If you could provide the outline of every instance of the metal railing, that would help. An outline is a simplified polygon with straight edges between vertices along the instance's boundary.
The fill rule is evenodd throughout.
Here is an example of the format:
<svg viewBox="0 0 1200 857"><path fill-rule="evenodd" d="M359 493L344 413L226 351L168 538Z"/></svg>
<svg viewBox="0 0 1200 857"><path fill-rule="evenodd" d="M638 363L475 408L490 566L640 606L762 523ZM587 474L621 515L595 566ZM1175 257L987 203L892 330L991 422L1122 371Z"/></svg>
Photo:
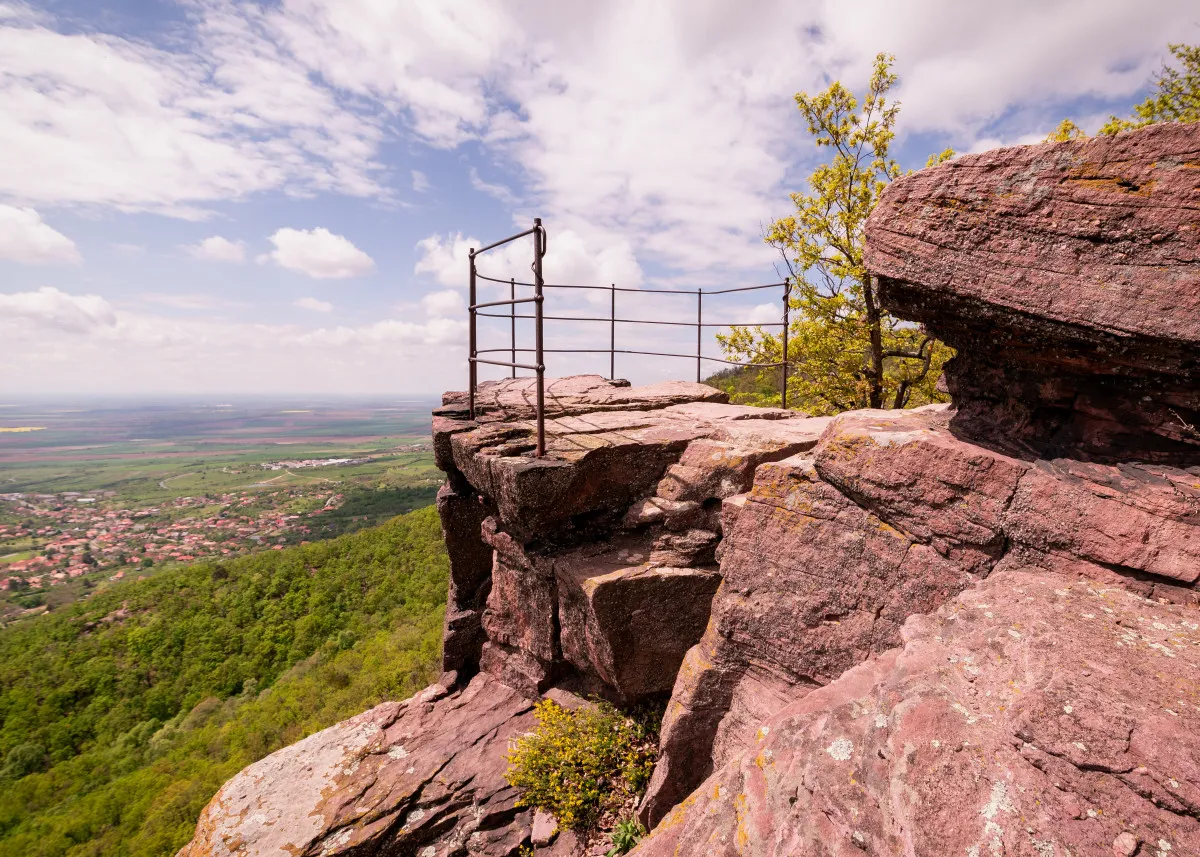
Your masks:
<svg viewBox="0 0 1200 857"><path fill-rule="evenodd" d="M547 251L547 235L539 217L535 218L532 228L469 252L469 375L468 404L471 420L476 417L477 366L481 364L509 367L514 378L518 369L533 371L536 376L536 455L541 458L545 451L544 405L545 385L545 354L610 354L609 379L615 379L615 358L617 354L686 358L696 358L696 382L702 380L702 362L707 361L748 368L781 368L781 405L787 407L787 358L790 304L790 281L716 290L638 289L611 285L548 284L543 281L542 260ZM704 328L722 328L782 327L782 360L768 363L747 363L706 356L702 354ZM782 289L782 322L705 322L703 316L703 298L764 289ZM616 348L616 324L652 325L696 328L696 354ZM616 298L618 291L642 295L686 295L696 297L696 321L669 321L616 317ZM506 280L486 276L478 272L476 262L479 255L530 235L534 237L532 272L533 282L521 282L512 277ZM608 322L610 335L609 348L544 348L544 325L545 321L582 322ZM601 290L610 292L610 312L608 316L545 315L544 311L545 289ZM508 348L478 348L477 321L478 317L510 319L510 344ZM477 293L478 280L509 286L509 299L479 303ZM533 348L517 348L517 319L533 320L535 333ZM534 288L533 297L516 298L517 286ZM534 304L534 315L517 314L517 305ZM534 353L534 363L517 363L517 353ZM508 353L509 361L485 358L478 355ZM479 311L508 305L508 314Z"/></svg>

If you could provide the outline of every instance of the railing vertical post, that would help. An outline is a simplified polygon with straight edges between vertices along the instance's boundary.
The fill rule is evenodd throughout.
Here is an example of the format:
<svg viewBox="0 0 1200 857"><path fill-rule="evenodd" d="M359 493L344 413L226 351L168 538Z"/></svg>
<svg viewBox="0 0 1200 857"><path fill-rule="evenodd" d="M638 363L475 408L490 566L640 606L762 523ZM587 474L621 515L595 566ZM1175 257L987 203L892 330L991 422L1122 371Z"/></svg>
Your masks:
<svg viewBox="0 0 1200 857"><path fill-rule="evenodd" d="M516 363L516 329L515 278L510 278L510 302L510 313L511 335L510 343L511 355L510 359L512 363ZM516 367L511 367L511 377L516 379Z"/></svg>
<svg viewBox="0 0 1200 857"><path fill-rule="evenodd" d="M697 383L701 383L702 339L702 288L698 288L697 293L697 346L696 369L696 379Z"/></svg>
<svg viewBox="0 0 1200 857"><path fill-rule="evenodd" d="M540 218L534 218L534 253L533 270L535 293L535 354L536 376L536 420L537 436L536 455L541 458L545 453L544 398L544 381L545 369L543 356L543 282L542 259L546 249L545 238Z"/></svg>
<svg viewBox="0 0 1200 857"><path fill-rule="evenodd" d="M468 399L469 419L475 419L475 397L477 378L477 351L476 310L477 296L475 250L470 247L469 254L469 366Z"/></svg>
<svg viewBox="0 0 1200 857"><path fill-rule="evenodd" d="M787 409L787 390L789 361L788 356L789 323L790 305L790 279L784 278L783 310L782 358L781 363L781 407Z"/></svg>
<svg viewBox="0 0 1200 857"><path fill-rule="evenodd" d="M615 286L615 282L610 285L611 292L610 311L610 380L615 380L615 297L616 293Z"/></svg>

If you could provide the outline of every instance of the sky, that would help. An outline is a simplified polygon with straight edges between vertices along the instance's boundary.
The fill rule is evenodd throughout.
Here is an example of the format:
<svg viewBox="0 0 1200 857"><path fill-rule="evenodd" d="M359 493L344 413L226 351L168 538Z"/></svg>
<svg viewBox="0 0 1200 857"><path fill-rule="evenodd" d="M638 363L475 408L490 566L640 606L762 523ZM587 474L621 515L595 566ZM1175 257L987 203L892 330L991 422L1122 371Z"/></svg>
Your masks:
<svg viewBox="0 0 1200 857"><path fill-rule="evenodd" d="M1200 10L1192 0L1013 0L998 4L949 0L593 0L587 3L484 0L44 0L38 4L0 0L0 395L318 394L423 395L465 387L467 250L527 228L538 215L548 230L547 281L653 288L710 289L775 281L773 252L761 240L762 225L782 215L820 157L795 108L793 93L818 91L837 78L860 93L876 52L894 53L901 107L895 152L903 168L919 168L933 151L971 152L1039 141L1066 116L1090 131L1142 99L1171 42L1200 42ZM781 314L774 291L705 301L706 321L773 321ZM693 319L694 298L621 293L620 316ZM617 375L639 382L695 375L695 360L618 357ZM694 351L694 334L622 324L617 348ZM532 245L520 241L481 260L481 271L500 278L528 275ZM605 325L548 323L548 345L589 348L606 343ZM608 313L608 292L549 293L548 313ZM608 372L608 355L549 355L548 373ZM487 322L480 347L508 346L508 322ZM706 335L704 354L721 353Z"/></svg>

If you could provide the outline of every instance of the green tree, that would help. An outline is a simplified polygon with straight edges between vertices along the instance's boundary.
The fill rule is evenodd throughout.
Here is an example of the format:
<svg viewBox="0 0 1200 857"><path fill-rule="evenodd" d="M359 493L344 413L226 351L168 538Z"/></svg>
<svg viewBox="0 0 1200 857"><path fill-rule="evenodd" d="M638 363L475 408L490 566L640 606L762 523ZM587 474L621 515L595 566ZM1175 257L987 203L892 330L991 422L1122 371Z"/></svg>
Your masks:
<svg viewBox="0 0 1200 857"><path fill-rule="evenodd" d="M1134 116L1128 120L1114 116L1101 128L1099 133L1109 135L1162 122L1200 122L1200 46L1190 46L1179 43L1167 46L1179 68L1165 62L1154 80L1156 92L1134 108Z"/></svg>
<svg viewBox="0 0 1200 857"><path fill-rule="evenodd" d="M1085 138L1087 136L1085 131L1079 126L1069 119L1063 119L1059 126L1044 139L1044 142L1050 143L1059 142L1068 142L1073 140Z"/></svg>
<svg viewBox="0 0 1200 857"><path fill-rule="evenodd" d="M815 414L827 414L855 408L908 407L945 399L934 388L942 366L953 352L915 325L898 320L883 309L863 260L863 225L885 187L902 172L889 153L900 104L886 97L898 80L891 68L895 57L879 53L862 103L839 81L815 96L800 92L794 98L818 147L830 149L832 157L809 176L809 192L790 194L796 211L770 224L763 238L781 253L790 287L788 404ZM717 337L729 360L759 363L778 362L782 355L782 335L765 332L762 328L743 328ZM759 404L778 404L779 394L756 394L738 397ZM948 150L929 159L929 165L945 161L954 154Z"/></svg>

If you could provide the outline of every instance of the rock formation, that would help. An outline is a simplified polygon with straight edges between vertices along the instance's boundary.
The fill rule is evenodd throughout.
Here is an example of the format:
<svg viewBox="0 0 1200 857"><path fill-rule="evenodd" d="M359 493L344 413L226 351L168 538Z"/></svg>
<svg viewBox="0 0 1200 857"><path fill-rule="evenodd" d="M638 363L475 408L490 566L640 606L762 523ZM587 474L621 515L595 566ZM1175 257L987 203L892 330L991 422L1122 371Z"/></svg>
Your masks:
<svg viewBox="0 0 1200 857"><path fill-rule="evenodd" d="M903 645L851 669L834 682L794 701L758 726L751 745L672 811L635 853L643 857L679 855L1031 855L1172 855L1200 853L1200 637L1196 611L1140 597L1122 588L1014 569L997 571L929 616L912 617L903 627Z"/></svg>
<svg viewBox="0 0 1200 857"><path fill-rule="evenodd" d="M521 844L566 857L582 847L521 808L502 777L505 742L529 727L532 700L598 695L622 704L667 699L659 761L640 814L655 829L635 854L1158 855L1200 854L1200 435L1199 351L1200 134L1195 126L1163 126L1100 140L1007 149L959 159L893 182L868 225L868 258L888 307L960 349L946 375L955 403L906 411L855 411L831 419L729 405L717 390L685 382L636 387L591 376L552 380L547 393L547 457L533 457L532 385L523 379L482 385L472 421L461 394L449 394L434 419L435 456L448 481L437 499L452 565L442 682L407 703L389 703L258 762L229 782L205 812L187 855L339 854L513 855Z"/></svg>
<svg viewBox="0 0 1200 857"><path fill-rule="evenodd" d="M1200 463L1200 291L1196 287L1200 257L1200 137L1196 125L1166 124L1135 132L1077 142L1012 148L966 156L893 182L868 220L866 264L878 278L882 301L897 316L922 322L929 331L960 351L945 373L958 410L955 426L986 442L1026 447L1041 455Z"/></svg>

